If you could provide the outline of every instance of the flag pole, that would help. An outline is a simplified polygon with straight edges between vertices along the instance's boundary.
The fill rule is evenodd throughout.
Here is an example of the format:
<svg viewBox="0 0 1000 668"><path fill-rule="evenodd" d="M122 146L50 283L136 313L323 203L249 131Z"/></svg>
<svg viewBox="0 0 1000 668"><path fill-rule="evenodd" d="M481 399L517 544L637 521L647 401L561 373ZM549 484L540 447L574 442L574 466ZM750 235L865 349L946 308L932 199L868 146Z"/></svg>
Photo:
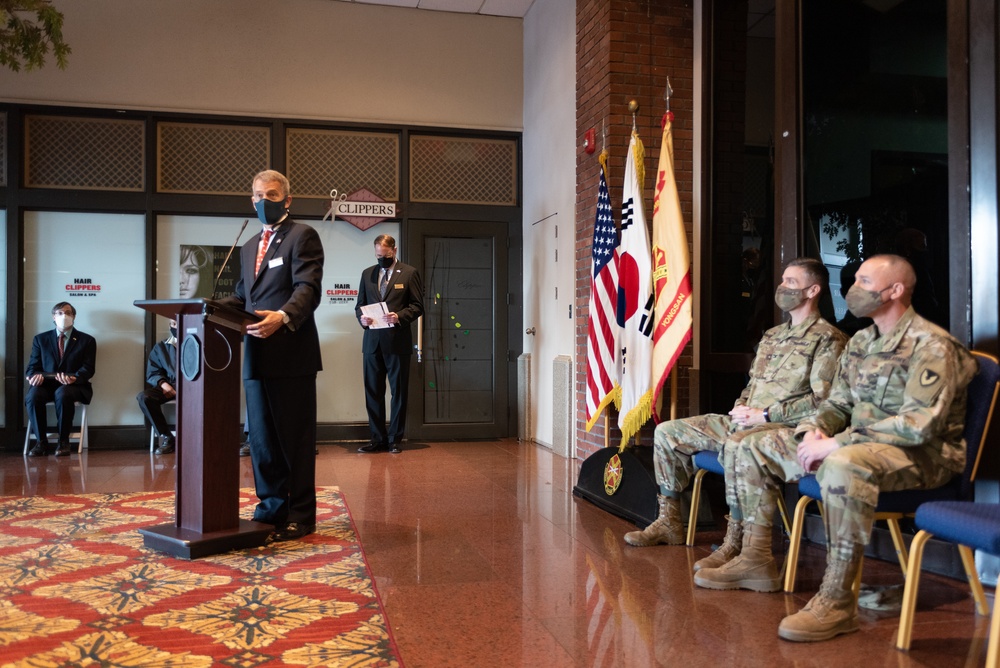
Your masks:
<svg viewBox="0 0 1000 668"><path fill-rule="evenodd" d="M610 427L609 410L604 410L604 448L610 447ZM602 143L602 156L606 151L606 118L602 118L602 129L601 133Z"/></svg>
<svg viewBox="0 0 1000 668"><path fill-rule="evenodd" d="M674 364L670 373L670 420L677 420L678 384L677 364ZM670 110L670 101L673 91L669 81L669 75L666 78L666 85L664 94L665 104L665 119L672 119L672 114ZM663 146L660 150L664 150Z"/></svg>
<svg viewBox="0 0 1000 668"><path fill-rule="evenodd" d="M677 419L677 408L678 386L677 365L675 364L671 370L670 377L671 382L670 399L670 419L673 420Z"/></svg>
<svg viewBox="0 0 1000 668"><path fill-rule="evenodd" d="M676 419L679 401L678 396L679 373L677 366L681 352L691 337L692 330L690 272L690 265L687 242L673 162L672 113L669 106L673 91L667 76L663 96L665 107L661 127L663 133L660 151L653 220L653 279L656 292L653 365L655 394L654 405L667 409L667 380L669 376L669 419Z"/></svg>

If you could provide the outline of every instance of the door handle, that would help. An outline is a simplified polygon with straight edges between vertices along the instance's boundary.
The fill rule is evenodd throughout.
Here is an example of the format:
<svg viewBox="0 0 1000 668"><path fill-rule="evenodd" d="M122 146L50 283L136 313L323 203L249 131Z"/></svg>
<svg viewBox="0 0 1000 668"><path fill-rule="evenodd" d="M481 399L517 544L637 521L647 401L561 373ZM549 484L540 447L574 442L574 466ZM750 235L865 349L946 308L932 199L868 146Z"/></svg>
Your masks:
<svg viewBox="0 0 1000 668"><path fill-rule="evenodd" d="M525 334L531 335L535 335L536 331L536 327L531 327L525 330Z"/></svg>
<svg viewBox="0 0 1000 668"><path fill-rule="evenodd" d="M419 316L417 320L417 342L414 346L417 358L417 364L421 363L422 359L423 337L423 330L422 326L423 322L423 316Z"/></svg>

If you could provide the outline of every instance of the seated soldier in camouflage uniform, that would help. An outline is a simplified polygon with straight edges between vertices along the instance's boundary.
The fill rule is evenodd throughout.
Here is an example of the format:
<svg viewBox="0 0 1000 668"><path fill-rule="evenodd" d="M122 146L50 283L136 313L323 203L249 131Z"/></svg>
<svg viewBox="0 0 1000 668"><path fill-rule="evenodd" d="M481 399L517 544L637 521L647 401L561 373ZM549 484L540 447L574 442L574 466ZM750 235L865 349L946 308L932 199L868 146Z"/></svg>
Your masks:
<svg viewBox="0 0 1000 668"><path fill-rule="evenodd" d="M791 320L765 332L750 370L750 380L728 415L711 414L664 422L656 427L654 435L655 475L660 488L658 518L644 530L627 533L624 538L630 545L681 544L684 540L684 529L680 514L679 495L687 487L693 471L691 456L701 450L722 451L726 474L726 499L730 509L726 537L722 546L710 556L696 562L694 570L719 566L739 554L743 543L743 519L731 476L733 444L752 434L782 430L791 435L793 427L812 413L828 393L847 338L819 315L818 303L823 292L828 289L828 271L822 263L812 258L797 258L787 265L775 294L776 304L790 315Z"/></svg>
<svg viewBox="0 0 1000 668"><path fill-rule="evenodd" d="M828 548L826 572L819 591L800 612L786 617L779 626L779 637L794 641L819 641L857 630L857 596L852 590L864 549L870 538L879 492L915 488L933 488L945 484L965 467L965 445L962 439L967 386L976 371L976 363L963 345L945 331L916 314L910 304L916 279L910 264L900 256L882 255L864 261L847 296L848 308L858 317L870 316L875 324L857 333L849 342L830 395L813 417L803 421L795 430L797 446L784 441L744 441L734 456L739 498L746 520L769 531L779 481L793 481L814 470L821 486ZM754 577L751 569L735 560L720 568L700 571L695 584L717 588L741 588L743 578Z"/></svg>

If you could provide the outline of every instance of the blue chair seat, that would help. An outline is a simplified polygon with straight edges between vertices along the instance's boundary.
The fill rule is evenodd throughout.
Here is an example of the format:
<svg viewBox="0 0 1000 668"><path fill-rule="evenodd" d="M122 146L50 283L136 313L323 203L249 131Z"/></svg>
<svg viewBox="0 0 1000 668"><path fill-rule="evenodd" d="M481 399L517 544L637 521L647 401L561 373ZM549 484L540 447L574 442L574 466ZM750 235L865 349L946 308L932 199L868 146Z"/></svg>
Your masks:
<svg viewBox="0 0 1000 668"><path fill-rule="evenodd" d="M692 495L686 542L688 546L694 546L694 537L700 503L702 481L705 473L713 473L717 475L724 476L725 471L720 452L712 451L699 451L694 454L692 459L695 471L692 487ZM779 496L778 503L779 509L786 532L791 533L791 528L789 524L787 513L783 498Z"/></svg>
<svg viewBox="0 0 1000 668"><path fill-rule="evenodd" d="M693 460L695 467L718 475L724 475L724 468L719 456L722 453L710 451L700 451L694 454Z"/></svg>
<svg viewBox="0 0 1000 668"><path fill-rule="evenodd" d="M1000 365L995 357L972 350L980 369L969 385L963 436L967 450L965 470L948 483L935 489L913 489L880 493L874 517L887 522L903 573L908 573L908 552L899 523L899 519L914 515L921 506L929 502L966 501L971 499L974 481L996 401L1000 379ZM806 506L815 501L822 507L820 485L815 476L809 475L799 479L800 498L794 510L785 577L785 592L793 592L794 588Z"/></svg>
<svg viewBox="0 0 1000 668"><path fill-rule="evenodd" d="M961 499L961 487L957 478L940 487L932 489L912 489L880 493L876 513L895 513L912 514L914 509L922 503L933 501L949 501ZM820 485L815 475L808 475L799 480L799 493L816 501L821 501Z"/></svg>
<svg viewBox="0 0 1000 668"><path fill-rule="evenodd" d="M973 548L1000 557L1000 504L959 501L924 502L917 510L914 519L915 524L919 530L911 543L911 553L906 575L896 647L901 650L909 650L911 645L914 613L919 584L922 557L925 546L932 537L956 544L969 582L978 613L985 616L990 614L987 600L976 570ZM990 626L986 665L991 668L997 666L1000 655L1000 606L995 605Z"/></svg>
<svg viewBox="0 0 1000 668"><path fill-rule="evenodd" d="M953 543L966 545L974 549L1000 556L1000 503L975 503L956 501L944 501L924 504L916 511L915 524L919 529L928 531L938 538Z"/></svg>

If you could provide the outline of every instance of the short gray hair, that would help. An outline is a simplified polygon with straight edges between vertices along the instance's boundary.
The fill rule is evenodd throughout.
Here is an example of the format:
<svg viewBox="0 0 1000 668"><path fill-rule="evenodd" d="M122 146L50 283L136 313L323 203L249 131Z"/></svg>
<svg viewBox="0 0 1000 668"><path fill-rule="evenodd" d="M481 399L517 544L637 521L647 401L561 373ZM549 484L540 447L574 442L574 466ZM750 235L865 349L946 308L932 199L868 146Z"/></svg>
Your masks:
<svg viewBox="0 0 1000 668"><path fill-rule="evenodd" d="M253 185L259 180L267 182L275 181L279 183L283 192L283 199L287 199L290 194L290 185L286 176L275 170L264 170L255 175L252 181L251 188L251 192L253 189Z"/></svg>

